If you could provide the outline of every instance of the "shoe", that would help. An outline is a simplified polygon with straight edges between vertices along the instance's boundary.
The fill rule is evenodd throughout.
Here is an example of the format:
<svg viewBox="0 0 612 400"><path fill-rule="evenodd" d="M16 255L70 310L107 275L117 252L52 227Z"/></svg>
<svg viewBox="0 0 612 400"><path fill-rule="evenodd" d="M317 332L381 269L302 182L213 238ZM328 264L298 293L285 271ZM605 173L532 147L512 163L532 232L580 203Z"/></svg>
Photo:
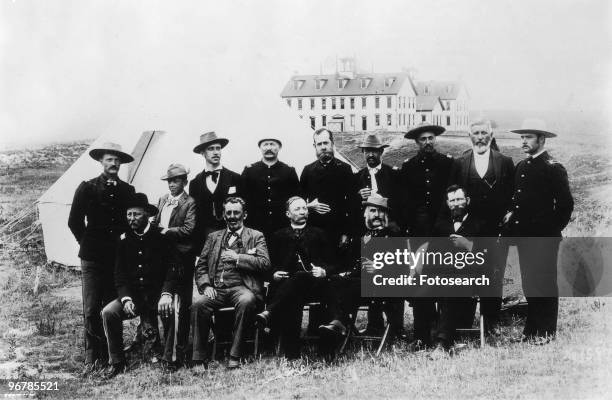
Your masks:
<svg viewBox="0 0 612 400"><path fill-rule="evenodd" d="M259 329L265 328L268 326L270 318L270 312L268 311L263 311L255 316L255 323L256 327L261 328Z"/></svg>
<svg viewBox="0 0 612 400"><path fill-rule="evenodd" d="M431 360L438 360L448 358L450 355L447 345L446 347L443 342L439 341L436 344L436 345L432 351L428 354L427 358Z"/></svg>
<svg viewBox="0 0 612 400"><path fill-rule="evenodd" d="M523 335L521 339L521 343L526 343L537 346L542 346L550 343L552 339L552 337L548 336L527 336Z"/></svg>
<svg viewBox="0 0 612 400"><path fill-rule="evenodd" d="M333 336L337 337L346 335L346 328L342 322L338 320L333 320L328 324L324 324L319 326L319 331L322 336Z"/></svg>
<svg viewBox="0 0 612 400"><path fill-rule="evenodd" d="M240 363L240 359L232 356L230 356L230 358L228 362L227 369L233 370L231 369L236 369L240 368L241 364Z"/></svg>
<svg viewBox="0 0 612 400"><path fill-rule="evenodd" d="M125 372L127 368L125 362L119 362L121 363L112 364L104 373L102 377L102 380L109 380L120 374Z"/></svg>

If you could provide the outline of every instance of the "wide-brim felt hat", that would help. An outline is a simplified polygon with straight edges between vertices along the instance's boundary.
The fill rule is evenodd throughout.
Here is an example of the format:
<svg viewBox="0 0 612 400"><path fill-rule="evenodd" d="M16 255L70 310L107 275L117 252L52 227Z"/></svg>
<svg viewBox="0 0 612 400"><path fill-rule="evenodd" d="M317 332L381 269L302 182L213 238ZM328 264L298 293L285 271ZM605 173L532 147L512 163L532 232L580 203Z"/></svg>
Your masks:
<svg viewBox="0 0 612 400"><path fill-rule="evenodd" d="M129 154L122 151L121 145L114 143L110 142L106 142L100 146L93 149L89 151L89 155L98 162L105 154L111 154L116 155L119 159L121 163L131 163L135 159Z"/></svg>
<svg viewBox="0 0 612 400"><path fill-rule="evenodd" d="M382 208L387 210L391 210L391 209L388 205L388 199L379 195L370 195L366 200L362 202L362 205L366 206L368 205Z"/></svg>
<svg viewBox="0 0 612 400"><path fill-rule="evenodd" d="M539 119L532 118L524 120L520 129L512 130L510 131L517 134L535 134L543 136L546 138L553 138L557 136L555 133L548 131L545 121Z"/></svg>
<svg viewBox="0 0 612 400"><path fill-rule="evenodd" d="M149 203L147 196L143 193L135 193L130 197L126 203L126 209L138 207L145 209L150 215L156 215L158 212L158 208L155 206Z"/></svg>
<svg viewBox="0 0 612 400"><path fill-rule="evenodd" d="M193 152L199 154L208 146L214 143L219 143L223 149L229 143L229 139L218 137L214 131L204 133L200 137L200 143L194 147Z"/></svg>
<svg viewBox="0 0 612 400"><path fill-rule="evenodd" d="M275 138L263 138L258 141L258 147L262 145L260 144L265 141L274 141L278 143L278 145L282 147L282 143L279 139Z"/></svg>
<svg viewBox="0 0 612 400"><path fill-rule="evenodd" d="M190 172L184 165L176 163L177 164L172 164L169 166L166 174L159 179L163 180L167 180L171 179L175 177L183 176L187 176Z"/></svg>
<svg viewBox="0 0 612 400"><path fill-rule="evenodd" d="M407 132L403 137L410 139L418 139L419 135L425 132L430 132L437 136L445 132L445 128L441 126L429 124L425 123L418 126Z"/></svg>
<svg viewBox="0 0 612 400"><path fill-rule="evenodd" d="M376 134L370 134L365 137L360 145L357 146L360 148L369 148L382 149L390 146L387 144L383 144L379 138Z"/></svg>

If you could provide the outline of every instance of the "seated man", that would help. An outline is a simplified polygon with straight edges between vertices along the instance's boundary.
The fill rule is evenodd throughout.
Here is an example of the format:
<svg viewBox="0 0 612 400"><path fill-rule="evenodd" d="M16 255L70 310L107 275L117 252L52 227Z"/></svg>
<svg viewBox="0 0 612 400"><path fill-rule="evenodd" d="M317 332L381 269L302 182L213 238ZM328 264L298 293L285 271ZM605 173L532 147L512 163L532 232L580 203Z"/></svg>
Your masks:
<svg viewBox="0 0 612 400"><path fill-rule="evenodd" d="M176 283L176 270L180 262L177 254L171 242L149 224L149 217L157 215L157 208L149 204L146 194L136 193L127 203L127 220L131 230L121 235L117 248L115 267L115 281L118 297L102 309L102 318L109 351L109 362L111 366L102 377L109 379L124 371L126 367L123 349L123 320L140 316L143 339L151 346L157 339L157 316L158 312L163 318L168 318L172 312L172 296Z"/></svg>
<svg viewBox="0 0 612 400"><path fill-rule="evenodd" d="M206 348L212 314L215 310L226 307L235 307L235 314L233 332L234 336L230 352L228 369L239 368L246 327L252 327L254 315L258 306L264 303L263 280L270 267L270 261L265 240L262 233L244 226L246 215L244 200L238 197L229 197L223 203L223 214L227 228L213 232L208 235L195 270L195 279L198 291L202 296L191 306L191 313L193 332L193 360L195 364L207 364Z"/></svg>
<svg viewBox="0 0 612 400"><path fill-rule="evenodd" d="M331 271L332 254L331 245L325 234L321 229L307 225L308 215L308 210L306 202L302 197L294 196L286 201L286 214L292 226L278 230L273 234L271 244L271 258L274 271L270 291L271 292L267 310L257 315L258 324L264 326L271 322L274 330L279 333L285 356L291 360L300 357L300 334L302 323L302 314L304 305L308 302L319 302L327 304L329 296L329 286L327 277Z"/></svg>
<svg viewBox="0 0 612 400"><path fill-rule="evenodd" d="M333 320L328 324L320 326L321 335L343 335L350 326L351 320L349 314L355 315L360 305L372 302L380 306L385 313L391 326L391 332L397 337L403 337L403 312L404 299L398 298L361 298L361 272L370 273L374 272L371 260L362 259L362 253L368 253L367 248L372 237L386 238L398 236L398 232L389 227L388 214L390 210L387 199L378 195L372 195L363 202L364 208L364 228L363 235L352 240L351 259L346 264L348 268L330 281L333 293L330 304L330 310Z"/></svg>

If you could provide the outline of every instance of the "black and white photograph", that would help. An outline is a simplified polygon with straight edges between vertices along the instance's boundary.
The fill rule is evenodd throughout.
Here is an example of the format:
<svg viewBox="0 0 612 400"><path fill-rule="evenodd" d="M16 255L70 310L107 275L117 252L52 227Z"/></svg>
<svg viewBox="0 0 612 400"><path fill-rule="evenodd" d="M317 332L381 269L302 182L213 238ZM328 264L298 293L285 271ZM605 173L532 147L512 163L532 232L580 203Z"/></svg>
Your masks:
<svg viewBox="0 0 612 400"><path fill-rule="evenodd" d="M608 399L612 397L612 17L612 3L606 0L412 0L229 0L225 1L101 0L0 0L0 398L117 399Z"/></svg>

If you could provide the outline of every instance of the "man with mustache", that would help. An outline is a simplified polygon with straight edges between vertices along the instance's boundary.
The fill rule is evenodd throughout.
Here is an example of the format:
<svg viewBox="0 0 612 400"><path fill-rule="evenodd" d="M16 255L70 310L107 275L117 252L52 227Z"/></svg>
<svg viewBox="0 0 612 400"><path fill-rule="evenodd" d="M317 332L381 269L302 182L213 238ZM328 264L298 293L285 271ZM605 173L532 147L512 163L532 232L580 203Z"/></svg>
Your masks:
<svg viewBox="0 0 612 400"><path fill-rule="evenodd" d="M514 179L514 165L511 158L504 155L492 148L493 132L491 121L487 120L478 120L471 123L469 135L473 148L465 152L458 158L454 160L450 174L449 185L457 184L466 189L470 196L470 208L472 213L484 223L482 235L489 238L487 245L490 265L494 282L496 297L481 297L480 302L480 311L484 317L486 333L498 332L499 313L501 309L503 281L508 251L508 246L505 241L496 239L500 233L501 222L510 204L513 191ZM471 326L474 316L476 303L474 300L472 310L463 317L465 325ZM448 207L443 206L440 214L448 213Z"/></svg>
<svg viewBox="0 0 612 400"><path fill-rule="evenodd" d="M81 262L81 269L84 327L85 363L82 375L86 376L106 365L107 354L102 322L100 315L103 306L116 297L113 276L117 238L128 229L125 217L127 201L135 192L134 187L118 178L118 174L121 164L133 162L133 157L122 151L120 145L113 143L106 143L89 151L89 155L101 164L103 171L100 176L81 183L76 190L70 211L68 225L80 246L79 255Z"/></svg>
<svg viewBox="0 0 612 400"><path fill-rule="evenodd" d="M406 133L405 138L414 140L418 148L417 154L403 163L400 172L400 186L403 190L401 203L402 207L402 226L408 235L415 238L422 238L423 243L431 236L436 219L444 199L444 194L453 160L450 155L442 155L436 149L436 138L446 130L442 126L422 124ZM433 299L423 298L409 300L413 308L414 322L414 341L412 347L418 348L431 345L431 330L436 316L435 303ZM422 243L411 240L418 248Z"/></svg>
<svg viewBox="0 0 612 400"><path fill-rule="evenodd" d="M231 196L241 196L241 176L235 172L223 167L221 163L222 149L229 143L229 139L218 137L215 132L208 132L200 135L200 143L192 149L196 154L201 154L205 161L205 166L203 171L196 175L189 185L189 193L196 203L196 224L194 239L196 254L200 252L208 234L212 232L223 228L225 224L222 205L224 200Z"/></svg>
<svg viewBox="0 0 612 400"><path fill-rule="evenodd" d="M355 209L356 195L351 167L346 163L334 157L334 144L333 133L325 128L320 128L313 133L313 146L316 152L317 161L305 166L302 172L300 179L303 194L308 201L307 205L310 213L310 224L324 230L335 248L346 246L352 228L351 217Z"/></svg>
<svg viewBox="0 0 612 400"><path fill-rule="evenodd" d="M517 244L523 289L528 303L527 317L523 333L523 340L534 340L539 344L547 343L556 334L558 310L557 261L561 233L570 220L574 204L565 168L544 149L546 138L553 138L557 135L548 131L544 121L536 119L526 119L521 129L511 131L520 135L523 150L528 156L516 165L514 179L514 191L510 208L503 221L510 225L514 234L519 237Z"/></svg>
<svg viewBox="0 0 612 400"><path fill-rule="evenodd" d="M253 228L263 232L267 240L271 240L271 235L280 228L287 226L287 219L284 214L285 203L289 198L298 194L300 190L298 177L294 168L278 160L278 154L282 147L281 141L275 138L265 138L258 141L258 145L262 153L262 160L245 167L242 173L242 179L246 201L249 208L248 212L249 216L248 225Z"/></svg>
<svg viewBox="0 0 612 400"><path fill-rule="evenodd" d="M303 308L306 303L317 301L326 305L329 301L330 293L328 278L333 272L333 249L324 231L307 223L309 216L309 211L305 200L296 196L286 200L286 215L290 223L289 227L283 228L274 233L270 242L270 252L273 272L267 309L256 317L259 325L264 326L271 324L273 332L279 335L285 356L289 359L300 358L300 338Z"/></svg>
<svg viewBox="0 0 612 400"><path fill-rule="evenodd" d="M264 289L263 282L270 268L270 261L265 238L261 232L244 226L244 221L247 215L245 201L238 197L229 197L223 202L224 218L227 228L209 233L196 266L195 276L196 286L201 297L192 304L191 312L193 335L193 360L195 364L207 365L207 348L211 318L214 311L224 307L235 307L235 314L233 332L233 342L230 350L229 369L239 368L246 328L252 326L256 309L263 304Z"/></svg>
<svg viewBox="0 0 612 400"><path fill-rule="evenodd" d="M123 320L139 316L145 348L157 352L156 345L158 334L157 314L163 319L166 326L173 311L172 304L172 297L176 287L177 271L180 265L180 258L170 239L149 224L149 218L157 214L157 207L149 204L146 194L136 192L128 202L126 215L130 230L121 235L117 246L114 275L118 296L101 310L108 347L110 368L104 374L103 379L109 379L125 371L126 363L123 348ZM167 341L172 339L166 334Z"/></svg>

